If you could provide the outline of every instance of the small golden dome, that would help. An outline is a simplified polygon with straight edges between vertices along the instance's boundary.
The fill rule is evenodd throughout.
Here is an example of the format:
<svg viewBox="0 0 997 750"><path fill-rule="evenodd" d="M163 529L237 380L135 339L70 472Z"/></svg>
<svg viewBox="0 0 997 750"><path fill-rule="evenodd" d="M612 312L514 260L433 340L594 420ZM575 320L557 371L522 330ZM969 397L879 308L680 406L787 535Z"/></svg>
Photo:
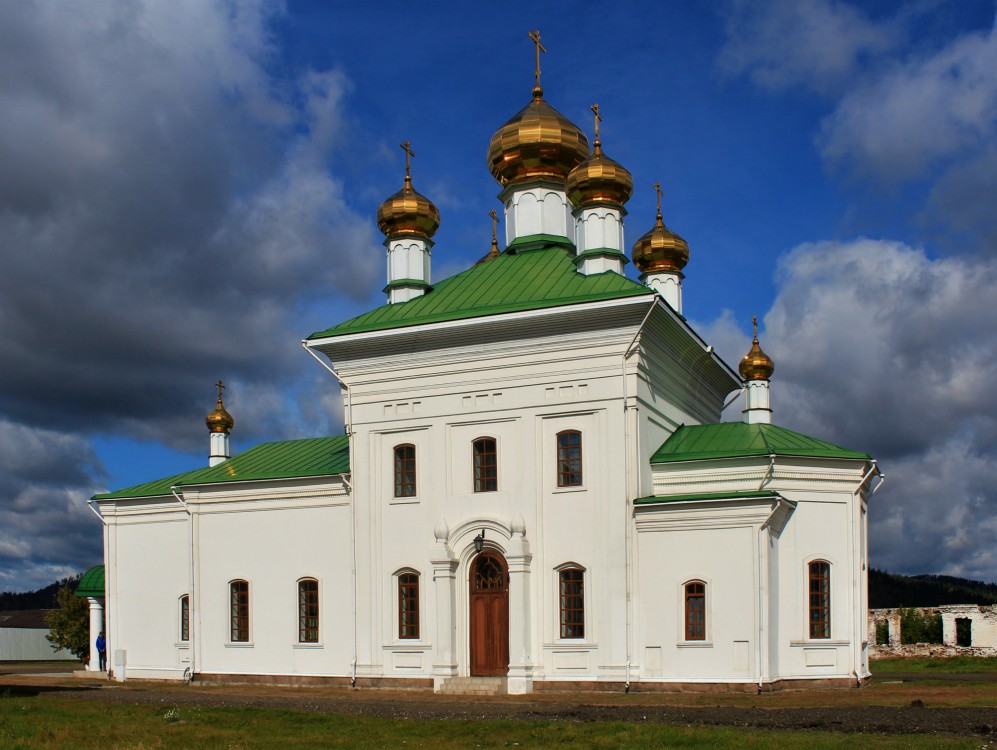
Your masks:
<svg viewBox="0 0 997 750"><path fill-rule="evenodd" d="M535 179L548 179L563 183L569 172L587 158L589 151L588 140L581 130L543 100L541 89L537 85L531 102L494 133L491 140L487 158L489 169L497 181L503 186Z"/></svg>
<svg viewBox="0 0 997 750"><path fill-rule="evenodd" d="M430 238L438 229L440 222L440 214L435 205L413 188L410 170L410 157L414 155L408 141L400 145L406 152L406 172L403 188L383 202L378 209L376 219L380 229L387 237L412 234Z"/></svg>
<svg viewBox="0 0 997 750"><path fill-rule="evenodd" d="M234 426L234 420L231 414L224 408L222 396L223 383L219 380L216 384L219 390L216 408L206 416L205 422L210 432L215 433L229 433Z"/></svg>
<svg viewBox="0 0 997 750"><path fill-rule="evenodd" d="M664 271L681 272L689 260L689 247L687 242L664 225L660 207L661 197L660 183L656 183L655 188L658 193L658 206L655 226L637 241L633 247L632 258L636 268L643 274Z"/></svg>
<svg viewBox="0 0 997 750"><path fill-rule="evenodd" d="M602 152L601 143L598 139L593 143L594 149L589 158L571 171L567 177L566 188L568 197L575 207L601 205L621 206L629 200L633 189L633 180L630 172Z"/></svg>
<svg viewBox="0 0 997 750"><path fill-rule="evenodd" d="M748 353L743 357L739 365L740 376L745 380L769 380L774 371L774 362L764 353L760 347L757 335L757 318L753 317L754 334L752 346Z"/></svg>

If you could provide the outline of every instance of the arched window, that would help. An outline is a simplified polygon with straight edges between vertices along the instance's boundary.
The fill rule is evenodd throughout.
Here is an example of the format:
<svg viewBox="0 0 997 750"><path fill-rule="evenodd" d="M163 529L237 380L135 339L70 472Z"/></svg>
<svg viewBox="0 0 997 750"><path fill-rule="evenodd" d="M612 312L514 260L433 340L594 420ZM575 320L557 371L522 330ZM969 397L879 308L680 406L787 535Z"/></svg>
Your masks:
<svg viewBox="0 0 997 750"><path fill-rule="evenodd" d="M400 639L418 639L420 635L419 608L419 575L415 573L404 573L398 576L398 622Z"/></svg>
<svg viewBox="0 0 997 750"><path fill-rule="evenodd" d="M494 438L484 437L473 441L472 447L473 455L473 464L474 492L488 492L497 490L497 461L496 442Z"/></svg>
<svg viewBox="0 0 997 750"><path fill-rule="evenodd" d="M249 642L249 589L248 582L244 580L238 580L230 582L230 639L232 643L243 642Z"/></svg>
<svg viewBox="0 0 997 750"><path fill-rule="evenodd" d="M557 487L563 487L582 486L582 447L581 432L574 430L566 430L557 434Z"/></svg>
<svg viewBox="0 0 997 750"><path fill-rule="evenodd" d="M706 641L706 585L699 581L686 583L684 588L685 614L685 641Z"/></svg>
<svg viewBox="0 0 997 750"><path fill-rule="evenodd" d="M559 571L559 602L560 638L584 638L585 634L584 589L584 570L577 568L566 568Z"/></svg>
<svg viewBox="0 0 997 750"><path fill-rule="evenodd" d="M416 449L414 445L407 444L394 447L394 497L414 497L416 493Z"/></svg>
<svg viewBox="0 0 997 750"><path fill-rule="evenodd" d="M809 563L809 638L814 639L829 639L831 635L831 606L830 563L820 560Z"/></svg>
<svg viewBox="0 0 997 750"><path fill-rule="evenodd" d="M189 605L190 603L188 595L182 595L180 599L180 642L189 642L189 632L190 612Z"/></svg>
<svg viewBox="0 0 997 750"><path fill-rule="evenodd" d="M319 643L319 597L318 582L314 579L301 579L298 583L298 617L299 633L298 637L299 643Z"/></svg>

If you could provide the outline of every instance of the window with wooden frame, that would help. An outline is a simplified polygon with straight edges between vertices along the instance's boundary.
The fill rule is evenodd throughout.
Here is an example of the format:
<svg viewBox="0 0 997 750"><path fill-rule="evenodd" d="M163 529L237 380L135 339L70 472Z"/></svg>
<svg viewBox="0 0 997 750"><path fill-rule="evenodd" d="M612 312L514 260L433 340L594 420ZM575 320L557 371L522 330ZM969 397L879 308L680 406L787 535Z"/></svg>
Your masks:
<svg viewBox="0 0 997 750"><path fill-rule="evenodd" d="M298 622L299 628L298 643L319 643L319 595L318 582L314 579L301 579L298 583Z"/></svg>
<svg viewBox="0 0 997 750"><path fill-rule="evenodd" d="M230 639L232 643L249 642L249 586L246 580L237 580L230 583Z"/></svg>
<svg viewBox="0 0 997 750"><path fill-rule="evenodd" d="M394 447L394 497L414 497L416 493L416 449L414 445L407 444Z"/></svg>
<svg viewBox="0 0 997 750"><path fill-rule="evenodd" d="M190 604L189 595L184 595L180 597L180 642L189 642Z"/></svg>
<svg viewBox="0 0 997 750"><path fill-rule="evenodd" d="M684 587L685 641L706 641L706 584L699 581L688 582Z"/></svg>
<svg viewBox="0 0 997 750"><path fill-rule="evenodd" d="M419 575L415 573L403 573L398 576L398 639L418 639L420 635L419 608Z"/></svg>
<svg viewBox="0 0 997 750"><path fill-rule="evenodd" d="M584 587L584 570L577 568L566 568L559 571L559 608L560 638L564 639L573 638L585 638Z"/></svg>
<svg viewBox="0 0 997 750"><path fill-rule="evenodd" d="M563 487L582 486L582 444L581 433L576 430L567 430L558 433L556 437L557 441L557 487Z"/></svg>
<svg viewBox="0 0 997 750"><path fill-rule="evenodd" d="M473 462L474 492L486 492L497 491L497 462L496 439L488 437L475 439L472 444Z"/></svg>
<svg viewBox="0 0 997 750"><path fill-rule="evenodd" d="M809 563L809 638L814 639L829 639L831 635L831 598L830 575L831 566L828 562L819 560Z"/></svg>

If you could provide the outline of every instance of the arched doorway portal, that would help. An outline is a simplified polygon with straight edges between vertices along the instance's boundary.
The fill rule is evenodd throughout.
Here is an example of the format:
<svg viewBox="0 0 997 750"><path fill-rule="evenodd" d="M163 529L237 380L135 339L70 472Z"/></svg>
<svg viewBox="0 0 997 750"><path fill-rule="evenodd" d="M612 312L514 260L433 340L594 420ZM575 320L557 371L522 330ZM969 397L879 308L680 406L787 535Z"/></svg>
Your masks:
<svg viewBox="0 0 997 750"><path fill-rule="evenodd" d="M469 625L470 675L475 676L503 676L507 674L509 663L509 633L508 570L505 560L498 552L489 550L477 555L470 564L469 587Z"/></svg>

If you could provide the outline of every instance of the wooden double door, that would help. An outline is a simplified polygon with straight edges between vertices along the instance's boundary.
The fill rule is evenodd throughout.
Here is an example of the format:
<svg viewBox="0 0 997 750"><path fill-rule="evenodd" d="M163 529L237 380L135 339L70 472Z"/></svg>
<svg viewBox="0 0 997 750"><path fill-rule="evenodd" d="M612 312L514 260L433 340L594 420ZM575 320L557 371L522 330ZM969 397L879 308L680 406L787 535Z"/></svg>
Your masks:
<svg viewBox="0 0 997 750"><path fill-rule="evenodd" d="M508 569L504 558L495 551L485 551L476 556L471 563L469 581L470 589L469 634L470 656L470 675L475 676L503 676L507 674L509 663L509 628Z"/></svg>

